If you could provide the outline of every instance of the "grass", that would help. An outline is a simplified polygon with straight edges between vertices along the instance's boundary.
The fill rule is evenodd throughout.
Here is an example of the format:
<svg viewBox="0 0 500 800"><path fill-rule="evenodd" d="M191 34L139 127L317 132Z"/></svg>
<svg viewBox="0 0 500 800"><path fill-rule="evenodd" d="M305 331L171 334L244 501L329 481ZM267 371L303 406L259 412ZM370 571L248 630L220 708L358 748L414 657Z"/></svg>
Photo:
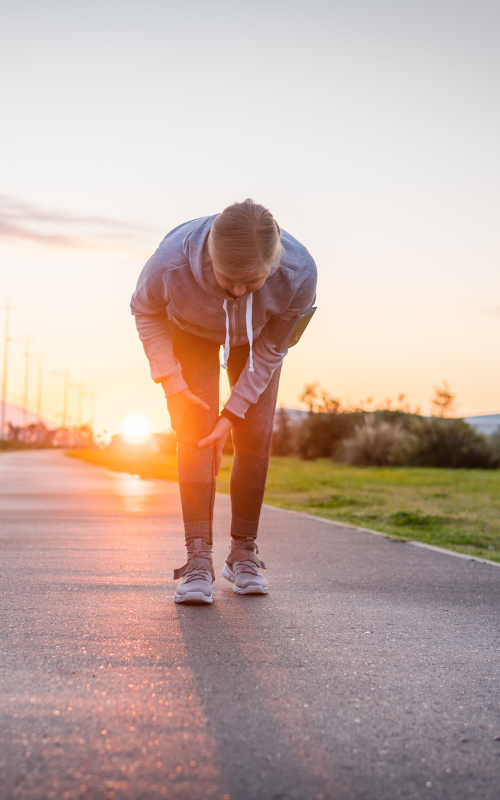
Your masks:
<svg viewBox="0 0 500 800"><path fill-rule="evenodd" d="M279 507L374 529L397 537L419 541L500 562L500 471L381 467L354 467L334 463L327 459L305 462L295 458L273 457L270 461L265 502ZM70 456L117 471L177 481L176 455L148 454L137 455L107 451L81 450L69 452ZM228 493L232 457L225 455L217 483L218 492Z"/></svg>

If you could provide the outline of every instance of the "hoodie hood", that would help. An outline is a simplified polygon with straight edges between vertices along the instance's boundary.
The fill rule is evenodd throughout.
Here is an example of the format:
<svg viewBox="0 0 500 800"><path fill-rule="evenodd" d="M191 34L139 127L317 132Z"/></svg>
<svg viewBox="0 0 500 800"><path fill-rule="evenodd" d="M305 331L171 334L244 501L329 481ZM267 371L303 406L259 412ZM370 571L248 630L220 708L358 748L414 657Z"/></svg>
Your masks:
<svg viewBox="0 0 500 800"><path fill-rule="evenodd" d="M183 242L183 251L187 258L194 277L198 284L209 294L221 296L232 300L236 299L233 295L218 284L213 269L213 265L208 253L207 242L212 225L218 214L199 220L201 224L188 233ZM279 259L269 272L269 277L279 269L281 259Z"/></svg>
<svg viewBox="0 0 500 800"><path fill-rule="evenodd" d="M225 290L217 283L213 270L212 263L208 255L206 245L211 228L214 221L218 215L216 214L198 221L201 223L186 235L182 243L182 249L189 263L190 268L196 281L208 294L226 297L230 297L229 293Z"/></svg>

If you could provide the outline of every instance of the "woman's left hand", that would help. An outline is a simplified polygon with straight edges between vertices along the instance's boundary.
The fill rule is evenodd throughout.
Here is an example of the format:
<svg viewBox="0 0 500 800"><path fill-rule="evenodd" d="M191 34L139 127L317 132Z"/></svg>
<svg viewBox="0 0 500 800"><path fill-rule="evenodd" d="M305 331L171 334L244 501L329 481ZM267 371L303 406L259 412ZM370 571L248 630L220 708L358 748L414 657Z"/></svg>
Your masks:
<svg viewBox="0 0 500 800"><path fill-rule="evenodd" d="M219 471L222 457L222 453L224 445L233 426L233 424L224 416L219 417L211 434L198 443L198 447L203 448L207 447L213 444L215 448L215 475L217 476Z"/></svg>

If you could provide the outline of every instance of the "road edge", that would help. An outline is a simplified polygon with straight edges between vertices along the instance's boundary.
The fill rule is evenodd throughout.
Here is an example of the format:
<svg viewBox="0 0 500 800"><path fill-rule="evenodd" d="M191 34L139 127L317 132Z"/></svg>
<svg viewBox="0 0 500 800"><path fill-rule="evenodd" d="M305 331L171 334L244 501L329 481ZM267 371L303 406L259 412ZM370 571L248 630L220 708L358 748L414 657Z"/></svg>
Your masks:
<svg viewBox="0 0 500 800"><path fill-rule="evenodd" d="M349 523L327 519L322 517L305 513L282 508L264 503L263 508L269 509L274 511L302 517L308 519L322 522L337 527L346 528L395 541L431 551L467 560L485 564L500 568L500 563L489 560L478 556L474 556L416 541L397 537L389 534L364 527L360 527Z"/></svg>

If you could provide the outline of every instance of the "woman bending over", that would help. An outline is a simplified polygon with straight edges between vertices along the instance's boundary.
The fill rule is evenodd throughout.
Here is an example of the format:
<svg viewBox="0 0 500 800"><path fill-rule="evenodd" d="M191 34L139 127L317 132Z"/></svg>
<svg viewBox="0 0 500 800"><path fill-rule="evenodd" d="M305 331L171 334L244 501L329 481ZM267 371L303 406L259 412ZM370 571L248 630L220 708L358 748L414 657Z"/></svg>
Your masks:
<svg viewBox="0 0 500 800"><path fill-rule="evenodd" d="M213 582L212 545L215 480L220 466L223 447L231 430L235 453L230 480L231 514L230 548L222 573L238 594L268 594L268 584L260 569L264 566L257 556L257 534L266 481L280 371L286 348L313 308L316 290L316 265L305 247L280 228L268 210L250 200L228 206L222 213L187 222L172 230L143 268L131 304L139 335L150 363L152 379L162 385L178 443L178 469L188 562L174 573L174 578L182 578L174 601L213 603ZM223 369L227 369L231 394L219 416L219 346L224 345Z"/></svg>

